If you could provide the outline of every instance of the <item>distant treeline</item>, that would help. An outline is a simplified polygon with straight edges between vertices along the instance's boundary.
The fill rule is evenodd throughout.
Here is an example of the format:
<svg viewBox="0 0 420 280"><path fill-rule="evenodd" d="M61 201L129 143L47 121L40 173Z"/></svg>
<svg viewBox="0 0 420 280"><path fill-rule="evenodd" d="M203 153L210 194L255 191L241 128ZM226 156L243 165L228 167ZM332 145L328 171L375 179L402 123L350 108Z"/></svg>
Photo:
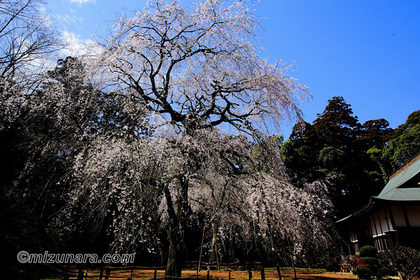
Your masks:
<svg viewBox="0 0 420 280"><path fill-rule="evenodd" d="M387 120L383 119L370 120L361 124L353 113L351 105L346 102L343 97L338 96L331 99L325 109L312 124L302 121L296 124L288 140L281 144L282 156L292 183L300 187L305 183L323 179L328 185L330 195L336 210L337 217L348 215L364 206L369 200L370 196L378 195L388 180L389 175L416 156L420 151L420 110L410 114L405 123L394 129L390 128Z"/></svg>

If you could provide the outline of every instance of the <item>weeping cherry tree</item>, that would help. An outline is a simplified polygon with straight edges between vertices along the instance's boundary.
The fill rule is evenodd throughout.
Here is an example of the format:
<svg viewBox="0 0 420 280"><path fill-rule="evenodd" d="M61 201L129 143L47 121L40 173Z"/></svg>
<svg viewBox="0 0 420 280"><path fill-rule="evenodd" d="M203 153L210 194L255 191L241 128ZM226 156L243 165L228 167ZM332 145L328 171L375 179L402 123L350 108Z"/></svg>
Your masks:
<svg viewBox="0 0 420 280"><path fill-rule="evenodd" d="M289 184L283 170L278 148L265 138L267 128L277 128L282 120L300 117L299 103L310 97L305 87L286 75L288 68L279 61L273 64L260 57L257 33L261 24L243 1L206 0L185 8L177 1L168 3L158 0L149 2L147 6L132 17L122 17L117 21L111 34L102 41L103 54L95 59L94 70L97 77L101 76L104 89L128 122L117 126L119 133L102 133L78 155L74 169L75 187L70 194L71 199L66 212L69 219L74 215L88 218L93 229L102 230L105 226L114 238L112 247L115 252L134 249L140 244L153 253L160 249L165 241L159 238L164 235L169 244L166 276L179 277L185 257L188 230L212 223L216 227L220 241L227 246L238 239L249 248L258 243L262 250L278 251L277 240L287 240L298 254L302 244L322 245L329 240L322 231L329 222L323 218L328 215L329 203L316 203L319 196L316 191L297 189ZM263 146L263 156L257 157L253 152L256 144Z"/></svg>

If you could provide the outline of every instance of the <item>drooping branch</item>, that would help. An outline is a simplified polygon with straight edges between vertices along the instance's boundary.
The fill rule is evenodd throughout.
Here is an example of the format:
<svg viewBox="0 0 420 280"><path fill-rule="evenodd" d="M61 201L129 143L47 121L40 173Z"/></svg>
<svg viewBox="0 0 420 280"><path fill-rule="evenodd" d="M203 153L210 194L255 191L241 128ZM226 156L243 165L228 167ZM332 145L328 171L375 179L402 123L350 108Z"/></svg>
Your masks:
<svg viewBox="0 0 420 280"><path fill-rule="evenodd" d="M110 40L103 45L106 50L104 64L123 82L116 91L122 91L134 96L154 112L166 118L168 123L189 129L229 125L241 131L247 131L250 127L258 125L258 121L270 121L276 123L287 117L300 116L300 111L295 102L300 98L306 98L307 93L305 87L283 74L283 69L269 64L265 60L258 57L255 46L249 43L255 39L254 31L258 27L258 23L240 1L222 8L216 2L208 0L192 8L191 12L186 12L176 1L166 5L159 1L131 19L121 19L117 24L117 29Z"/></svg>

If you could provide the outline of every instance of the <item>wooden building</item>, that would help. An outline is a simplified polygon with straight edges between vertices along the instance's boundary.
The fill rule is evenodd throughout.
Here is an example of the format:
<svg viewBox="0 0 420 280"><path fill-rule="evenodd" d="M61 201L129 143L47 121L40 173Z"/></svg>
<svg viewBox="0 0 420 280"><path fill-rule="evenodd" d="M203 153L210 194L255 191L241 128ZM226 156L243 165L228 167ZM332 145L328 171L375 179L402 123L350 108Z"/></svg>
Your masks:
<svg viewBox="0 0 420 280"><path fill-rule="evenodd" d="M337 221L337 226L348 247L350 255L358 254L360 248L365 245L373 245L380 251L386 250L398 244L403 246L407 246L420 249L420 154L392 175L384 188L378 196L371 197L370 202L364 208L345 218Z"/></svg>

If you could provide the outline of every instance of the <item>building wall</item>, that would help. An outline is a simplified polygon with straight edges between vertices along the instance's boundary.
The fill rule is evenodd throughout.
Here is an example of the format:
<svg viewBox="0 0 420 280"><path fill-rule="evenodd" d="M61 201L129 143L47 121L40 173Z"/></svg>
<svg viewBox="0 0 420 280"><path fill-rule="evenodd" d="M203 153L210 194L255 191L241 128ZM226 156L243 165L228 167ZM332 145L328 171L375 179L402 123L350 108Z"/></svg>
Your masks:
<svg viewBox="0 0 420 280"><path fill-rule="evenodd" d="M401 227L420 227L420 206L392 206L390 210L391 210L393 219L394 219L394 224L396 228Z"/></svg>
<svg viewBox="0 0 420 280"><path fill-rule="evenodd" d="M379 210L361 219L359 219L357 223L350 228L349 237L353 253L357 254L362 246L367 245L373 245L380 251L390 249L397 244L416 248L420 248L420 206L389 206Z"/></svg>

